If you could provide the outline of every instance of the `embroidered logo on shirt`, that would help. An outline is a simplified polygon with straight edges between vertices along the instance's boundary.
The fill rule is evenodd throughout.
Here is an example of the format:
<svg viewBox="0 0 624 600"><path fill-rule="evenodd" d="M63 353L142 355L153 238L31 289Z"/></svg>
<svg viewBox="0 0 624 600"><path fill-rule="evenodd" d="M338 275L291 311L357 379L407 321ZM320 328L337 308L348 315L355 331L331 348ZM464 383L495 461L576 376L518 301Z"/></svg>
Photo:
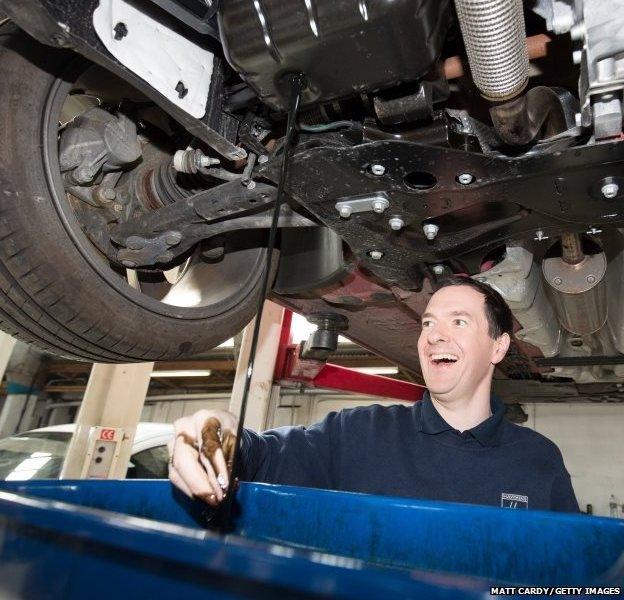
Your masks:
<svg viewBox="0 0 624 600"><path fill-rule="evenodd" d="M528 509L528 496L506 493L501 493L501 507L505 508L520 509Z"/></svg>

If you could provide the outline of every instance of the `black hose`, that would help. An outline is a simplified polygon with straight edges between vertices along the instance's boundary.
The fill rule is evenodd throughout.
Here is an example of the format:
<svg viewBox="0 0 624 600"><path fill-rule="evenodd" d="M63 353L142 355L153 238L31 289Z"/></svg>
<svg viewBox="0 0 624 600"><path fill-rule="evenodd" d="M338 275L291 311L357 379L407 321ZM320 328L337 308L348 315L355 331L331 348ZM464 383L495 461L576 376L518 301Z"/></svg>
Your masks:
<svg viewBox="0 0 624 600"><path fill-rule="evenodd" d="M311 133L317 133L331 131L343 128L362 128L362 124L355 121L344 120L323 124L319 124L311 125L303 123L298 123L297 126L300 131Z"/></svg>

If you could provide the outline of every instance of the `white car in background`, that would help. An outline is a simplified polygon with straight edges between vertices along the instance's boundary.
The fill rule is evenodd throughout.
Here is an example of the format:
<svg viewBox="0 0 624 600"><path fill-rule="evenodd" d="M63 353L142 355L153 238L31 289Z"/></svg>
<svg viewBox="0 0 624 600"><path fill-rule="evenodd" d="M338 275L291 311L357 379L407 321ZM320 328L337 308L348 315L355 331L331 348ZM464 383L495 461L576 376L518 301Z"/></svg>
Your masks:
<svg viewBox="0 0 624 600"><path fill-rule="evenodd" d="M62 424L23 432L0 440L0 480L58 479L76 424ZM143 422L138 424L126 479L160 479L168 477L168 453L166 445L173 435L173 425L165 423L153 423Z"/></svg>

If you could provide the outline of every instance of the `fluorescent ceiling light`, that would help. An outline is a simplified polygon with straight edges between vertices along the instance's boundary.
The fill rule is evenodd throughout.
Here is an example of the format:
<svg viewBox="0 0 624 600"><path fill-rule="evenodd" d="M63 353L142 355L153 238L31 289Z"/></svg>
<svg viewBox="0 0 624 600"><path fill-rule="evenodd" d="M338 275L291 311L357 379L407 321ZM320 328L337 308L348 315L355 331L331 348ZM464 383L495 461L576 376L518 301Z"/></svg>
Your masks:
<svg viewBox="0 0 624 600"><path fill-rule="evenodd" d="M207 369L201 370L200 368L195 370L163 370L153 371L151 375L152 378L157 377L207 377L211 375L212 371Z"/></svg>
<svg viewBox="0 0 624 600"><path fill-rule="evenodd" d="M375 367L353 367L352 370L368 374L377 374L381 375L398 374L398 366L377 366Z"/></svg>

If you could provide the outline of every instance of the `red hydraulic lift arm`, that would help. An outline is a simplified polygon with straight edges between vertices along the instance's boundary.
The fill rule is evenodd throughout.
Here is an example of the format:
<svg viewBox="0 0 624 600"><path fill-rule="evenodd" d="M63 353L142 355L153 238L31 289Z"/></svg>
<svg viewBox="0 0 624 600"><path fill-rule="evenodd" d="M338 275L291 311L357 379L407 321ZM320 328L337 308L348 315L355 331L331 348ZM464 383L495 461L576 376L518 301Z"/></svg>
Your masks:
<svg viewBox="0 0 624 600"><path fill-rule="evenodd" d="M283 319L275 371L274 380L281 384L298 383L310 388L320 388L411 401L416 401L422 399L425 388L417 384L378 375L362 373L353 369L332 364L317 360L306 359L300 358L300 346L292 344L291 328L292 320L292 312L286 309Z"/></svg>

